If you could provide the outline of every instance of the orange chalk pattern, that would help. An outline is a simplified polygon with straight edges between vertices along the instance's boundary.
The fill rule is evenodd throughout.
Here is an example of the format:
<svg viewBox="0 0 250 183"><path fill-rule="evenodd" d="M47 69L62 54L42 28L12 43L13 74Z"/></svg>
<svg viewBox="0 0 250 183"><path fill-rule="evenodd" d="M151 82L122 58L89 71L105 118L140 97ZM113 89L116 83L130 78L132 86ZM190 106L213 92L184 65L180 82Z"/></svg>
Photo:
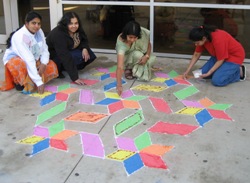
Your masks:
<svg viewBox="0 0 250 183"><path fill-rule="evenodd" d="M81 111L78 112L73 114L65 118L65 120L79 122L88 122L95 123L99 121L105 117L109 115L105 114L98 113L84 112L79 112Z"/></svg>

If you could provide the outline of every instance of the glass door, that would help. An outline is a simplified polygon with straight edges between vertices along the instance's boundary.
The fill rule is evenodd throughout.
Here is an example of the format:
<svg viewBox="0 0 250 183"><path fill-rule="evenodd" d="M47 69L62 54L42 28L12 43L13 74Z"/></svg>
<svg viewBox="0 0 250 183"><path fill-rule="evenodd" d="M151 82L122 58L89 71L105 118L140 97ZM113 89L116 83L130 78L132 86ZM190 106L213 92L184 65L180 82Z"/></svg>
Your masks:
<svg viewBox="0 0 250 183"><path fill-rule="evenodd" d="M0 31L0 44L5 44L8 36L12 29L11 13L10 8L11 1L9 0L0 0Z"/></svg>

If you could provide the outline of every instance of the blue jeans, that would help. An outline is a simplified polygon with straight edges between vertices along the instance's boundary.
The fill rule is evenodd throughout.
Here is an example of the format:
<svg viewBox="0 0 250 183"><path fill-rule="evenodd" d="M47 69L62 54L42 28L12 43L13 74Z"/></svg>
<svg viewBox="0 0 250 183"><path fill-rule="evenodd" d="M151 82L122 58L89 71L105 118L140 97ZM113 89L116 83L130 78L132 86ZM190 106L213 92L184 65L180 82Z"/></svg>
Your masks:
<svg viewBox="0 0 250 183"><path fill-rule="evenodd" d="M90 56L90 59L86 62L83 60L82 55L82 51L77 49L75 50L70 51L71 54L74 60L75 65L76 65L78 70L82 70L84 68L89 64L95 60L96 58L96 56L91 49L88 49L88 52Z"/></svg>
<svg viewBox="0 0 250 183"><path fill-rule="evenodd" d="M225 86L231 83L236 82L240 80L240 66L241 65L230 62L224 61L224 63L210 76L204 79L211 79L212 84L215 86ZM206 73L213 67L217 60L216 57L211 57L202 67L202 74L204 74Z"/></svg>
<svg viewBox="0 0 250 183"><path fill-rule="evenodd" d="M82 70L83 69L89 64L93 62L96 58L96 56L91 49L88 49L88 52L90 56L90 59L86 62L83 60L82 55L82 51L78 49L77 49L70 51L70 53L78 70ZM53 60L56 64L59 72L63 71L64 69L61 61L58 57L57 55Z"/></svg>

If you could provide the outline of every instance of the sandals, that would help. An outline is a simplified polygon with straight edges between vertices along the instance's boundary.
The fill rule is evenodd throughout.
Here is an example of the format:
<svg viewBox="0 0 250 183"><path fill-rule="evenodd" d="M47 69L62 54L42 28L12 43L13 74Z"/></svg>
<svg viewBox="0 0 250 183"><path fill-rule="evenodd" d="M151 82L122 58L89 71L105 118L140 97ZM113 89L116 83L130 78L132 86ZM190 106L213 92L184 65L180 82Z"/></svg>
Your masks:
<svg viewBox="0 0 250 183"><path fill-rule="evenodd" d="M132 80L136 77L133 76L132 69L125 69L125 78L129 80Z"/></svg>

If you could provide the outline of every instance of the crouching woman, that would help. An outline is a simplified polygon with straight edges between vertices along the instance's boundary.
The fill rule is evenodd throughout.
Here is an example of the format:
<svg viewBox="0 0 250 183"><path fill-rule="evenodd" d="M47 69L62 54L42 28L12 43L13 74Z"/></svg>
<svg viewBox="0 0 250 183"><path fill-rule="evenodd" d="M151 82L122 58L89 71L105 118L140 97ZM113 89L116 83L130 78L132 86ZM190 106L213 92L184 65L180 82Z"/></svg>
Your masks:
<svg viewBox="0 0 250 183"><path fill-rule="evenodd" d="M11 89L15 87L19 91L23 91L23 93L28 93L37 92L41 94L44 93L44 84L53 79L54 78L58 77L58 73L56 65L53 61L49 60L49 54L47 45L45 41L45 37L43 32L41 28L41 23L42 17L37 13L32 11L27 14L25 20L25 24L19 29L11 34L7 41L7 49L4 55L3 60L5 67L5 81L1 84L0 88L2 91Z"/></svg>
<svg viewBox="0 0 250 183"><path fill-rule="evenodd" d="M152 68L155 61L156 57L151 54L150 31L145 28L141 27L140 24L134 21L129 21L125 26L122 31L122 33L118 36L116 44L117 60L117 69L116 73L117 85L117 92L120 96L122 92L122 82L121 80L123 71L125 68L125 78L129 80L136 78L142 81L149 81L152 76Z"/></svg>

